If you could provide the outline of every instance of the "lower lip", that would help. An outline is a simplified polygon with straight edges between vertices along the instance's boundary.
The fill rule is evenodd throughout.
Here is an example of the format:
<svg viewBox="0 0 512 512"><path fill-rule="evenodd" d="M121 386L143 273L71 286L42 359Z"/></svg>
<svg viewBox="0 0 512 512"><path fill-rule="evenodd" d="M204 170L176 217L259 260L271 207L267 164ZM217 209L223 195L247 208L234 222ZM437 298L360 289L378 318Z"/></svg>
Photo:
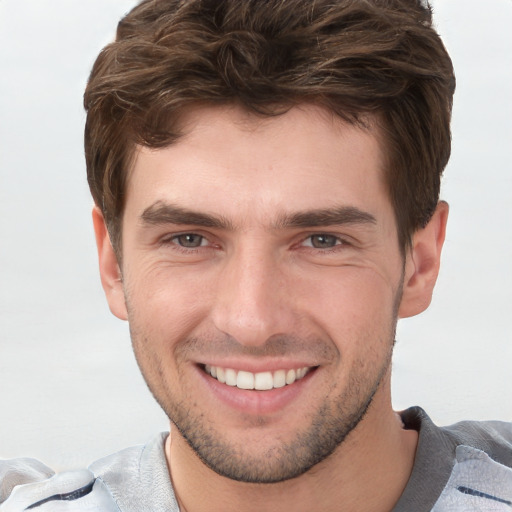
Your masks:
<svg viewBox="0 0 512 512"><path fill-rule="evenodd" d="M230 386L221 383L217 380L204 372L203 368L197 367L200 377L214 397L229 407L245 414L256 415L268 415L281 411L286 407L290 405L304 389L312 379L317 371L317 368L310 371L301 379L297 380L292 384L283 387L265 391L247 390L240 389L235 386Z"/></svg>

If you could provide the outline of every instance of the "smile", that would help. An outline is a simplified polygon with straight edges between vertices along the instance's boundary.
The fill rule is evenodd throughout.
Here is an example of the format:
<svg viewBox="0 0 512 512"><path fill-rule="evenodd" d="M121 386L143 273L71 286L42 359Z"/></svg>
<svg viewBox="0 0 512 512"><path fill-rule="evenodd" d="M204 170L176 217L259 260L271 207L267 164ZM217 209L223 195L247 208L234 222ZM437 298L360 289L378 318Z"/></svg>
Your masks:
<svg viewBox="0 0 512 512"><path fill-rule="evenodd" d="M214 378L221 383L244 390L257 390L261 391L279 388L292 384L297 380L304 378L313 368L311 367L304 367L296 369L270 371L254 373L241 370L238 371L230 368L224 368L217 366L204 365L204 370L207 374Z"/></svg>

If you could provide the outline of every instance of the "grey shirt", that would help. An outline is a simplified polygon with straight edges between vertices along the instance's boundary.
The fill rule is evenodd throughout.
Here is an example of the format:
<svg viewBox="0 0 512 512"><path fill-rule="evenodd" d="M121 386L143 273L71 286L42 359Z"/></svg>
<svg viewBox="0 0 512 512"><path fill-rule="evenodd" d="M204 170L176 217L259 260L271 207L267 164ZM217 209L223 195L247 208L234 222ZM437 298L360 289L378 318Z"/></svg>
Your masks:
<svg viewBox="0 0 512 512"><path fill-rule="evenodd" d="M412 407L401 413L405 428L419 430L419 439L413 471L406 487L393 512L466 512L474 510L512 512L512 424L498 421L480 422L464 421L448 427L437 427L420 407Z"/></svg>
<svg viewBox="0 0 512 512"><path fill-rule="evenodd" d="M405 428L419 430L419 441L413 471L406 487L393 512L464 512L475 510L490 512L512 512L512 425L504 422L462 422L449 427L437 427L420 407L413 407L401 413ZM80 489L92 489L89 497L97 492L99 496L110 495L113 503L111 510L117 512L178 512L179 508L172 487L164 452L164 445L168 432L156 435L147 445L129 448L94 462L89 468L92 481ZM0 462L0 503L8 498L14 482L21 483L51 477L52 472L36 461L24 462L21 468L18 460ZM50 503L43 498L38 500L31 510L43 512ZM69 495L51 489L51 484L45 491L49 498ZM83 497L74 498L70 493L74 507L65 510L81 510L79 504ZM8 512L27 509L5 508L0 504L0 512ZM84 510L97 510L91 507Z"/></svg>

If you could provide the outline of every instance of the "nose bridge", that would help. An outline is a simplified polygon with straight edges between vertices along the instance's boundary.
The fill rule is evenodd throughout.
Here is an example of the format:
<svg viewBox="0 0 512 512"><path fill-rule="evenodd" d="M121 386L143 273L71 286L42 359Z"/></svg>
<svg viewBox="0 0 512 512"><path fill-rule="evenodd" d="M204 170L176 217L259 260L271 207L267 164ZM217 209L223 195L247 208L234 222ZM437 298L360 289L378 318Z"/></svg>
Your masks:
<svg viewBox="0 0 512 512"><path fill-rule="evenodd" d="M262 345L273 335L286 333L290 323L291 307L284 300L284 278L277 255L254 239L252 242L235 248L226 259L223 270L220 276L213 314L213 320L217 329L233 337L239 343L243 345Z"/></svg>

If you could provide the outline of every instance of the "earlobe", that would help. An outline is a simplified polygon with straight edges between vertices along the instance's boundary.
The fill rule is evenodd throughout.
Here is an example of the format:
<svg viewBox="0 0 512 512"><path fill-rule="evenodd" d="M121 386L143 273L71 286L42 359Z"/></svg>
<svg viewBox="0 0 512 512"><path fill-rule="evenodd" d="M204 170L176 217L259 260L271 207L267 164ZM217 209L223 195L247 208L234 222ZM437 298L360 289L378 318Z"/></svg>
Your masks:
<svg viewBox="0 0 512 512"><path fill-rule="evenodd" d="M403 293L398 313L400 318L410 317L421 313L429 306L439 271L441 254L445 236L449 208L446 202L442 201L438 204L435 212L428 224L423 228L416 231L413 236L412 245L406 257Z"/></svg>
<svg viewBox="0 0 512 512"><path fill-rule="evenodd" d="M92 212L93 222L97 247L100 273L102 285L111 311L114 315L123 320L127 320L127 313L122 280L122 276L117 257L111 243L107 228L101 211L96 205Z"/></svg>

